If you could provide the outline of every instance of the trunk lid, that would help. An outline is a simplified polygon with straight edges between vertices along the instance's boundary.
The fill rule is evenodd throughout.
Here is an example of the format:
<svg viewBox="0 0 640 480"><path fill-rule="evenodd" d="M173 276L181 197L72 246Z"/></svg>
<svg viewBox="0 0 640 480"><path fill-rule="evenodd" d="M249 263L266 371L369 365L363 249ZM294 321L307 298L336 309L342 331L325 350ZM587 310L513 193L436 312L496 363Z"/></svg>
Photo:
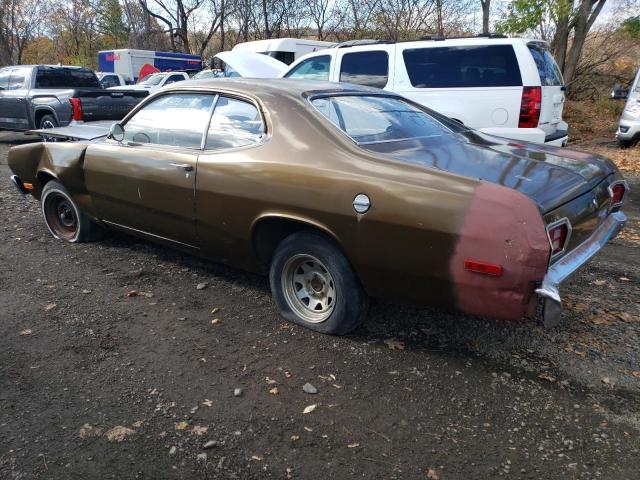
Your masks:
<svg viewBox="0 0 640 480"><path fill-rule="evenodd" d="M279 78L289 68L286 64L272 57L259 53L239 51L226 51L214 55L238 73L240 77L255 78Z"/></svg>
<svg viewBox="0 0 640 480"><path fill-rule="evenodd" d="M477 131L468 131L460 134L467 142L451 138L447 135L389 143L377 143L364 146L368 150L409 163L418 164L485 181L502 185L516 190L531 198L544 214L590 191L617 170L608 159L588 153L532 143L519 143L481 133Z"/></svg>

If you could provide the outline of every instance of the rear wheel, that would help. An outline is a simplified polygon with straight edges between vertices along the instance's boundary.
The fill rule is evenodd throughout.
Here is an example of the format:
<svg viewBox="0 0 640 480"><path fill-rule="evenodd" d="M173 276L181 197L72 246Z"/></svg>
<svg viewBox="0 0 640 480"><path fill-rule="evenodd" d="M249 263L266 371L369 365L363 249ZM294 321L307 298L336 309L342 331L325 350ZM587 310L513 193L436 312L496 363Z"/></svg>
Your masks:
<svg viewBox="0 0 640 480"><path fill-rule="evenodd" d="M39 123L38 128L41 129L47 129L56 128L59 126L56 118L52 115L47 114L42 116ZM42 140L45 142L56 142L58 137L49 136L42 136Z"/></svg>
<svg viewBox="0 0 640 480"><path fill-rule="evenodd" d="M328 334L345 334L355 329L366 316L368 299L349 263L337 246L323 235L312 232L298 232L286 238L277 248L271 263L270 274L270 281L273 298L282 315L288 320L316 331Z"/></svg>
<svg viewBox="0 0 640 480"><path fill-rule="evenodd" d="M93 223L89 217L80 211L67 190L61 183L55 180L51 180L44 187L41 198L41 206L44 219L47 226L50 232L55 238L74 243L90 241L100 236L101 232L101 228Z"/></svg>
<svg viewBox="0 0 640 480"><path fill-rule="evenodd" d="M629 140L617 139L617 143L619 147L620 148L624 149L632 147L637 143L637 140Z"/></svg>

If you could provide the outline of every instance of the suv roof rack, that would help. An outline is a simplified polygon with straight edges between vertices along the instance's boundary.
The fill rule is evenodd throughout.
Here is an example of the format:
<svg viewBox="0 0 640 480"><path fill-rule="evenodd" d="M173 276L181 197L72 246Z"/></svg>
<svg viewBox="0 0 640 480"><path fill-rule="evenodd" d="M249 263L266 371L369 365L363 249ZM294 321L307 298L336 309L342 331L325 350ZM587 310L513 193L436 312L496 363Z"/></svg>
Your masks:
<svg viewBox="0 0 640 480"><path fill-rule="evenodd" d="M383 44L394 43L387 40L375 39L362 39L358 40L351 40L342 42L335 45L335 48L343 48L357 46L375 44Z"/></svg>
<svg viewBox="0 0 640 480"><path fill-rule="evenodd" d="M480 38L497 39L501 39L508 38L507 36L502 34L496 33L486 33L484 34L471 35L455 36L446 36L438 34L433 35L429 35L421 37L420 40L443 41L449 39L461 39Z"/></svg>

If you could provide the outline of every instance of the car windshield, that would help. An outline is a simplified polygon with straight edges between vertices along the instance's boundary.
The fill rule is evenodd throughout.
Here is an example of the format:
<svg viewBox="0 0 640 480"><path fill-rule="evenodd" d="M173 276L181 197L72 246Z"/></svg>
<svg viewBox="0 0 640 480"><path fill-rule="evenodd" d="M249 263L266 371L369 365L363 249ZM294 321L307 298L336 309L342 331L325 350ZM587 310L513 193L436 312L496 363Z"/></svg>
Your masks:
<svg viewBox="0 0 640 480"><path fill-rule="evenodd" d="M193 76L192 78L195 79L211 78L215 77L215 73L211 70L202 70Z"/></svg>
<svg viewBox="0 0 640 480"><path fill-rule="evenodd" d="M313 106L326 118L360 145L365 145L441 136L445 131L443 124L421 109L399 98L382 96L351 95L322 97L312 100Z"/></svg>
<svg viewBox="0 0 640 480"><path fill-rule="evenodd" d="M166 75L167 74L151 74L143 79L139 84L140 85L154 86L159 84Z"/></svg>

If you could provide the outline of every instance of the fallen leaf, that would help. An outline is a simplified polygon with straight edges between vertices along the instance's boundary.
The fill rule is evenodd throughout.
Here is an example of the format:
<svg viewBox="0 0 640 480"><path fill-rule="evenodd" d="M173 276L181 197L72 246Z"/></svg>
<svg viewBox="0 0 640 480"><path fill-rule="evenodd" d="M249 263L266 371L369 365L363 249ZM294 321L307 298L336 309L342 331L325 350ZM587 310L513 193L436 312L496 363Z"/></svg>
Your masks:
<svg viewBox="0 0 640 480"><path fill-rule="evenodd" d="M632 370L631 375L637 378L640 378L640 370L636 370L638 371L633 371Z"/></svg>
<svg viewBox="0 0 640 480"><path fill-rule="evenodd" d="M303 413L304 414L308 414L312 412L317 409L317 404L313 404L304 408Z"/></svg>
<svg viewBox="0 0 640 480"><path fill-rule="evenodd" d="M313 430L311 427L305 426L303 427L305 431L310 432L314 431Z"/></svg>
<svg viewBox="0 0 640 480"><path fill-rule="evenodd" d="M50 303L46 305L45 305L44 309L45 311L49 311L56 307L58 305L55 303Z"/></svg>
<svg viewBox="0 0 640 480"><path fill-rule="evenodd" d="M32 329L24 329L19 332L20 337L21 336L30 336L32 333Z"/></svg>
<svg viewBox="0 0 640 480"><path fill-rule="evenodd" d="M613 316L607 313L605 313L600 315L596 314L595 314L590 317L590 320L593 324L598 325L610 325L614 323L614 319Z"/></svg>
<svg viewBox="0 0 640 480"><path fill-rule="evenodd" d="M568 344L564 347L564 351L569 353L574 352L574 349L572 344Z"/></svg>
<svg viewBox="0 0 640 480"><path fill-rule="evenodd" d="M582 351L575 350L574 353L579 356L583 358L586 358L587 354L586 352Z"/></svg>
<svg viewBox="0 0 640 480"><path fill-rule="evenodd" d="M212 400L206 399L201 403L204 405L208 407L212 407L213 404Z"/></svg>
<svg viewBox="0 0 640 480"><path fill-rule="evenodd" d="M216 307L211 310L211 314L216 314L220 309L217 307Z"/></svg>
<svg viewBox="0 0 640 480"><path fill-rule="evenodd" d="M358 443L352 443L347 445L348 448L356 448L360 446L360 444Z"/></svg>
<svg viewBox="0 0 640 480"><path fill-rule="evenodd" d="M221 320L219 318L215 318L211 320L211 324L213 325L217 325L221 323Z"/></svg>
<svg viewBox="0 0 640 480"><path fill-rule="evenodd" d="M175 429L178 430L184 430L188 428L188 423L184 421L176 423L175 424Z"/></svg>
<svg viewBox="0 0 640 480"><path fill-rule="evenodd" d="M140 420L135 422L132 425L133 427L138 428L142 427L144 422Z"/></svg>
<svg viewBox="0 0 640 480"><path fill-rule="evenodd" d="M630 314L626 312L619 312L614 315L616 316L621 320L626 323L639 320L638 317L635 318Z"/></svg>
<svg viewBox="0 0 640 480"><path fill-rule="evenodd" d="M80 428L79 433L80 438L86 438L92 436L100 436L102 433L102 429L93 426L87 423Z"/></svg>
<svg viewBox="0 0 640 480"><path fill-rule="evenodd" d="M275 387L269 390L270 395L271 394L274 395L278 395L279 393L279 391L277 387Z"/></svg>
<svg viewBox="0 0 640 480"><path fill-rule="evenodd" d="M610 377L603 377L601 380L603 384L610 385L611 385L612 381Z"/></svg>
<svg viewBox="0 0 640 480"><path fill-rule="evenodd" d="M287 378L291 378L292 376L292 374L288 371L284 371L284 376Z"/></svg>
<svg viewBox="0 0 640 480"><path fill-rule="evenodd" d="M112 441L121 442L128 436L132 435L136 433L135 431L129 428L122 426L116 426L104 433L104 436L107 437L108 441Z"/></svg>
<svg viewBox="0 0 640 480"><path fill-rule="evenodd" d="M263 457L262 456L254 455L250 458L252 458L252 460L261 461L263 460Z"/></svg>
<svg viewBox="0 0 640 480"><path fill-rule="evenodd" d="M606 284L607 282L606 280L602 280L598 279L600 280L596 280L593 282L592 283L597 286L601 286Z"/></svg>
<svg viewBox="0 0 640 480"><path fill-rule="evenodd" d="M432 480L439 480L439 475L438 475L436 470L432 468L429 468L427 472L427 479Z"/></svg>
<svg viewBox="0 0 640 480"><path fill-rule="evenodd" d="M206 427L195 425L191 431L191 433L196 435L201 436L208 432L208 427Z"/></svg>
<svg viewBox="0 0 640 480"><path fill-rule="evenodd" d="M290 437L291 441L296 441L300 439L301 438L297 435L293 435Z"/></svg>
<svg viewBox="0 0 640 480"><path fill-rule="evenodd" d="M551 382L555 382L557 380L556 379L551 373L547 372L543 372L538 375L538 378Z"/></svg>
<svg viewBox="0 0 640 480"><path fill-rule="evenodd" d="M630 281L630 279L626 277L619 277L620 282L621 281L626 281L624 282Z"/></svg>
<svg viewBox="0 0 640 480"><path fill-rule="evenodd" d="M403 350L405 349L405 345L403 341L399 340L396 338L389 338L385 340L384 341L384 342L388 347L391 350Z"/></svg>
<svg viewBox="0 0 640 480"><path fill-rule="evenodd" d="M136 290L131 290L127 293L126 297L132 297L143 296L148 298L152 298L153 294L149 292L145 292Z"/></svg>

